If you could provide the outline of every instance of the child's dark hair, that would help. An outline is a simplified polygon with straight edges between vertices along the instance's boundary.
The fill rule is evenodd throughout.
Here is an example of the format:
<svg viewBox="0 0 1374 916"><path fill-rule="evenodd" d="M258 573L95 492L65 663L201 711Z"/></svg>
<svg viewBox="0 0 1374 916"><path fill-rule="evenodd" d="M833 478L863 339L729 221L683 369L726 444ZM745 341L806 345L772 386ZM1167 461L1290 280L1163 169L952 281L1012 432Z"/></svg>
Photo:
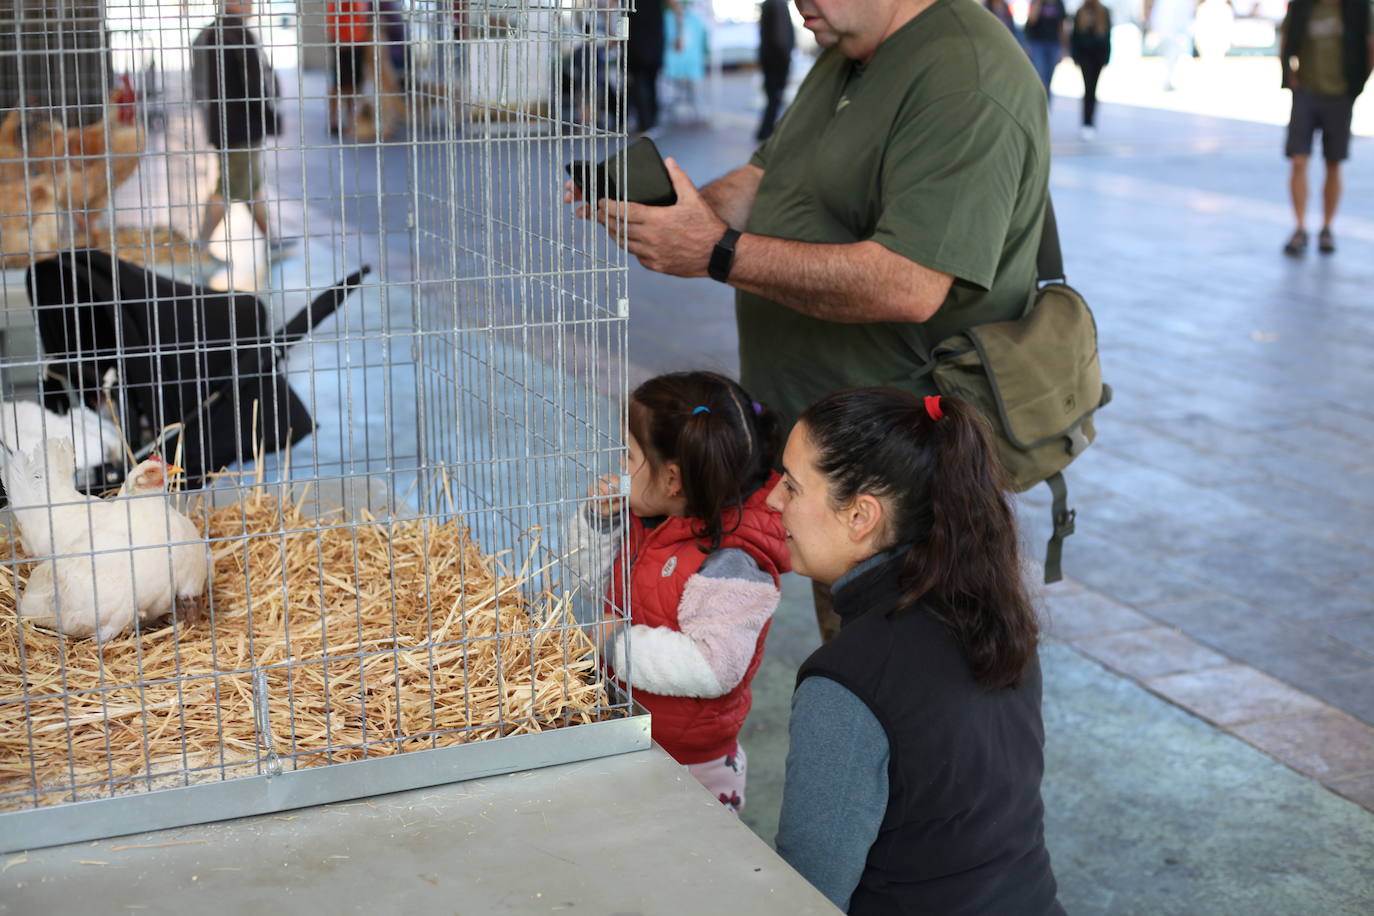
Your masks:
<svg viewBox="0 0 1374 916"><path fill-rule="evenodd" d="M817 453L816 467L827 479L832 506L843 507L863 492L881 499L888 513L885 547L906 546L899 611L921 602L953 631L963 648L976 680L991 688L1015 686L1035 654L1038 632L1036 615L1021 578L1016 525L1003 474L982 415L966 401L942 396L936 404L943 417L934 420L922 398L894 388L866 388L837 393L812 404L799 419Z"/></svg>
<svg viewBox="0 0 1374 916"><path fill-rule="evenodd" d="M714 372L696 371L660 375L641 384L631 395L628 413L629 430L645 451L655 475L668 463L679 464L687 516L701 521L701 530L693 532L705 542L706 552L717 550L729 524L731 531L739 522L738 510L746 498L766 482L779 456L781 437L780 423L774 412L754 401L737 382Z"/></svg>

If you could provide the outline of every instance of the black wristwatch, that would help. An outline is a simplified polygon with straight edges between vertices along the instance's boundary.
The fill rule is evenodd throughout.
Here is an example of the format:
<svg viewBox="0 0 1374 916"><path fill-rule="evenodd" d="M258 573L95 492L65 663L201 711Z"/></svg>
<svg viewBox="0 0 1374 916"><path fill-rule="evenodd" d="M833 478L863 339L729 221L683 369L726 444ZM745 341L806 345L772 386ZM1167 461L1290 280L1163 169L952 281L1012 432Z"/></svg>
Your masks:
<svg viewBox="0 0 1374 916"><path fill-rule="evenodd" d="M733 228L728 228L714 247L708 265L708 275L714 280L725 283L731 271L735 254L735 246L742 232Z"/></svg>

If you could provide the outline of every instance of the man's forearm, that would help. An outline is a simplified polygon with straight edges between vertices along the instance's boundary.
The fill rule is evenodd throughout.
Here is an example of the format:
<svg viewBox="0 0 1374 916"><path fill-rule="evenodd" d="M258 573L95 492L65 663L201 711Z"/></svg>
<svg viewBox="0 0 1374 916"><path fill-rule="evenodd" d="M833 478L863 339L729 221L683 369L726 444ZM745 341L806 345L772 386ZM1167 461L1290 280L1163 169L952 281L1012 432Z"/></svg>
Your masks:
<svg viewBox="0 0 1374 916"><path fill-rule="evenodd" d="M763 175L763 170L753 165L745 165L719 178L700 189L700 194L720 219L726 222L730 227L743 231L751 214L757 191Z"/></svg>
<svg viewBox="0 0 1374 916"><path fill-rule="evenodd" d="M806 315L835 322L864 323L890 321L923 322L943 304L952 283L952 276L923 266L871 240L848 244L815 244L747 233L738 238L728 282L734 287L761 295ZM666 163L679 197L671 208L599 201L595 218L649 270L685 278L707 276L714 248L728 224L738 230L744 225L754 204L763 169L745 166L698 190L670 157Z"/></svg>
<svg viewBox="0 0 1374 916"><path fill-rule="evenodd" d="M952 276L923 267L871 240L852 244L813 244L748 234L740 239L730 279L731 286L760 295L811 317L839 323L862 323L892 321L923 322L931 317L945 299L952 283Z"/></svg>

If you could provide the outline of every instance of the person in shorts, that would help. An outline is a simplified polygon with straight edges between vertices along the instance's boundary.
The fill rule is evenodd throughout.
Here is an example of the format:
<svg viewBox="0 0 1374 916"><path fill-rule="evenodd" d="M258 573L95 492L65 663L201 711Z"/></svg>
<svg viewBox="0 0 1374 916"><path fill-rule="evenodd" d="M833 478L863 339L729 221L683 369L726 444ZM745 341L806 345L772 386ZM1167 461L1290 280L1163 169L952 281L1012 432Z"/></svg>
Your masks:
<svg viewBox="0 0 1374 916"><path fill-rule="evenodd" d="M1306 226L1308 188L1307 167L1316 134L1320 132L1325 171L1323 191L1323 224L1318 236L1318 248L1324 255L1336 251L1332 225L1342 191L1341 163L1349 156L1353 105L1369 75L1371 60L1371 20L1369 0L1293 0L1281 28L1280 56L1283 69L1283 86L1292 90L1292 107L1285 148L1291 167L1289 184L1296 225L1282 251L1295 258L1305 253L1309 238Z"/></svg>
<svg viewBox="0 0 1374 916"><path fill-rule="evenodd" d="M208 139L218 155L219 175L215 189L205 205L198 231L204 273L213 274L225 264L205 250L205 246L224 219L230 202L239 201L249 205L255 223L269 243L269 250L276 251L282 246L268 232L268 212L260 193L263 173L261 147L267 137L279 134L280 124L276 106L279 94L276 78L247 20L251 15L251 0L222 0L220 15L198 35L193 48L193 73L198 100L203 104Z"/></svg>

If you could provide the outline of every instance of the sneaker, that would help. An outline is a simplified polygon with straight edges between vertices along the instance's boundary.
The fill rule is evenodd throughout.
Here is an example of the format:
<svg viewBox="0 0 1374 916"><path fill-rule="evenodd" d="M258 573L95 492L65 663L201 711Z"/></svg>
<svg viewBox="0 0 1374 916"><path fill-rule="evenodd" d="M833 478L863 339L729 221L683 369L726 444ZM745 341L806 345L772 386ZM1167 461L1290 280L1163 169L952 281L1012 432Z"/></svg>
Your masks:
<svg viewBox="0 0 1374 916"><path fill-rule="evenodd" d="M1324 254L1330 254L1335 252L1336 248L1333 235L1330 228L1324 228L1319 232L1318 243L1319 251Z"/></svg>
<svg viewBox="0 0 1374 916"><path fill-rule="evenodd" d="M1091 141L1095 139L1096 133L1095 127L1091 125L1085 125L1080 128L1079 136L1082 141Z"/></svg>
<svg viewBox="0 0 1374 916"><path fill-rule="evenodd" d="M1301 256L1305 251L1308 241L1308 235L1306 231L1299 229L1294 231L1283 247L1284 254L1294 257Z"/></svg>

